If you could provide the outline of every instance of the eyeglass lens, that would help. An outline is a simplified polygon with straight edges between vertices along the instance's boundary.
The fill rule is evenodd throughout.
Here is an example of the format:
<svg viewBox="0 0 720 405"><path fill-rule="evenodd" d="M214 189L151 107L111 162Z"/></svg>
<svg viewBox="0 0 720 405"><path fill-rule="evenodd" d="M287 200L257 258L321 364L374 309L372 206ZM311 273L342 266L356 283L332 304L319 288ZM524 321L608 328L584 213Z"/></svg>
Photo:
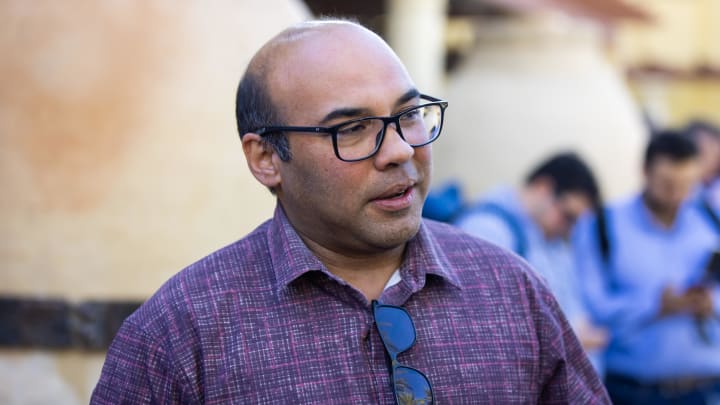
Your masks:
<svg viewBox="0 0 720 405"><path fill-rule="evenodd" d="M381 304L374 300L373 306L375 322L386 350L392 362L392 375L395 396L398 404L432 404L433 400L432 390L428 379L423 373L411 367L400 365L396 359L399 354L411 348L415 342L416 334L412 320L406 310L400 307Z"/></svg>
<svg viewBox="0 0 720 405"><path fill-rule="evenodd" d="M344 159L352 160L365 158L375 153L387 129L385 120L377 118L369 118L351 122L337 129L337 144L338 154ZM422 146L435 140L439 135L442 123L442 106L431 104L414 108L397 117L395 123L399 123L400 127L396 129L410 146Z"/></svg>

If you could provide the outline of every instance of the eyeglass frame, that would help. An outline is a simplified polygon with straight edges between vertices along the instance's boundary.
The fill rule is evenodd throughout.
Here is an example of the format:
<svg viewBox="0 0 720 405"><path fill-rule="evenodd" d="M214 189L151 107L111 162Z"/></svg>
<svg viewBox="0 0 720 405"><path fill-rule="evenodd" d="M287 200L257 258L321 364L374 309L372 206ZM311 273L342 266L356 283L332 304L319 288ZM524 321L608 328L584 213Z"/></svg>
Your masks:
<svg viewBox="0 0 720 405"><path fill-rule="evenodd" d="M386 135L388 125L394 122L397 134L409 145L414 148L425 146L433 142L438 139L442 131L444 123L444 113L449 103L447 101L423 94L419 94L419 97L431 102L408 108L392 116L376 116L364 117L345 121L331 127L311 126L268 126L255 129L251 132L263 137L273 133L282 132L294 132L318 134L327 134L331 135L334 152L338 159L345 162L356 162L365 160L370 158L377 154L381 147ZM339 128L354 123L373 119L378 119L383 121L383 128L380 134L380 139L376 143L375 149L366 156L361 158L350 159L346 159L340 156L337 139ZM440 127L436 136L426 142L419 144L411 144L405 139L400 126L399 117L411 111L432 105L436 105L440 107Z"/></svg>

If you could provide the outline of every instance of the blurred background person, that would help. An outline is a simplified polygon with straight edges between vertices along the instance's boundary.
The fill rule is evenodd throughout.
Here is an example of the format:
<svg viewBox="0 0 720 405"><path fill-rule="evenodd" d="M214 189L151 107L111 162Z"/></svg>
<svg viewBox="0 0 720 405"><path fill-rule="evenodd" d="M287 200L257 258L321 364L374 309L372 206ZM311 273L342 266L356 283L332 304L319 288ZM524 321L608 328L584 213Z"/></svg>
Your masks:
<svg viewBox="0 0 720 405"><path fill-rule="evenodd" d="M705 204L716 212L720 209L720 128L705 120L693 120L686 127L685 132L696 145L698 147L702 186L700 192L701 203Z"/></svg>
<svg viewBox="0 0 720 405"><path fill-rule="evenodd" d="M597 371L602 372L600 349L604 347L607 337L605 331L592 325L588 320L573 267L572 251L567 240L570 232L578 217L586 211L599 205L600 195L595 177L586 163L574 153L562 153L550 157L532 170L521 187L501 186L483 196L453 222L468 233L494 242L523 256L546 280L571 324Z"/></svg>
<svg viewBox="0 0 720 405"><path fill-rule="evenodd" d="M593 320L609 329L611 337L606 353L606 385L615 404L663 404L668 403L701 404L720 394L720 330L716 322L697 323L698 318L708 321L719 313L719 287L700 284L704 277L705 267L713 251L718 245L719 231L691 196L700 179L700 164L695 144L679 132L663 131L652 138L647 146L644 161L644 185L642 191L607 206L604 212L606 235L600 237L596 218L589 216L580 220L574 237L577 269ZM606 239L606 247L601 249L601 238Z"/></svg>

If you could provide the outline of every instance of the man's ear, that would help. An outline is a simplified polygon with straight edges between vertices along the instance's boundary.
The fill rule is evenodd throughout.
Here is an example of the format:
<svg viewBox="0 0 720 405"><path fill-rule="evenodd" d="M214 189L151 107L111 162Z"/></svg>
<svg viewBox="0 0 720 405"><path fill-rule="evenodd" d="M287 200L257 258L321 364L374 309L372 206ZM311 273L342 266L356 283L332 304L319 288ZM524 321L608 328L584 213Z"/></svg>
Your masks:
<svg viewBox="0 0 720 405"><path fill-rule="evenodd" d="M260 135L253 133L247 133L242 136L241 142L248 166L251 172L258 181L265 186L271 189L274 189L281 184L281 175L278 167L280 160L271 146L263 142Z"/></svg>

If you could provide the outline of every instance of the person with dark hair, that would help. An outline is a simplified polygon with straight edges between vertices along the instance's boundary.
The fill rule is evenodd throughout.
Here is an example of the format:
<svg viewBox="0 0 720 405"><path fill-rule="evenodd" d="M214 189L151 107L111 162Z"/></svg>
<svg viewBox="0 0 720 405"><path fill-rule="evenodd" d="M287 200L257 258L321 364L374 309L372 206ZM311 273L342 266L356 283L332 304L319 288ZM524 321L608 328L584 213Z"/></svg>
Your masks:
<svg viewBox="0 0 720 405"><path fill-rule="evenodd" d="M720 330L717 319L720 315L720 288L707 268L720 239L720 232L697 203L693 195L700 178L700 168L697 149L692 141L677 131L662 131L651 138L646 150L644 162L644 188L642 192L609 205L604 210L609 247L604 255L599 248L596 217L588 216L580 220L574 237L577 271L583 281L584 293L593 320L609 329L611 335L606 354L606 385L615 404L705 404L720 398Z"/></svg>
<svg viewBox="0 0 720 405"><path fill-rule="evenodd" d="M237 117L242 146L249 170L260 183L275 193L275 215L247 236L180 271L123 324L110 347L91 403L172 404L348 404L557 403L608 404L607 395L549 290L519 258L445 224L422 220L421 212L431 179L431 143L439 139L448 102L419 93L397 55L379 36L354 22L309 21L285 30L261 48L252 59L237 91Z"/></svg>
<svg viewBox="0 0 720 405"><path fill-rule="evenodd" d="M482 196L478 203L463 212L453 223L472 235L483 238L513 251L526 259L538 273L544 277L556 297L598 372L602 373L602 364L599 350L603 347L606 341L606 332L589 322L582 300L574 271L571 250L567 239L576 219L586 211L600 205L600 193L594 176L588 165L574 153L559 153L545 160L529 173L522 188L502 186Z"/></svg>
<svg viewBox="0 0 720 405"><path fill-rule="evenodd" d="M528 175L522 188L517 190L504 186L482 197L479 204L473 209L468 210L454 222L462 228L471 233L492 238L495 243L517 252L522 256L531 257L527 240L528 234L523 238L514 232L505 215L498 215L499 207L515 218L513 222L524 222L527 227L535 229L539 240L553 240L566 237L578 216L587 209L596 206L599 200L599 191L594 177L588 166L575 153L563 153L554 156L543 162Z"/></svg>

